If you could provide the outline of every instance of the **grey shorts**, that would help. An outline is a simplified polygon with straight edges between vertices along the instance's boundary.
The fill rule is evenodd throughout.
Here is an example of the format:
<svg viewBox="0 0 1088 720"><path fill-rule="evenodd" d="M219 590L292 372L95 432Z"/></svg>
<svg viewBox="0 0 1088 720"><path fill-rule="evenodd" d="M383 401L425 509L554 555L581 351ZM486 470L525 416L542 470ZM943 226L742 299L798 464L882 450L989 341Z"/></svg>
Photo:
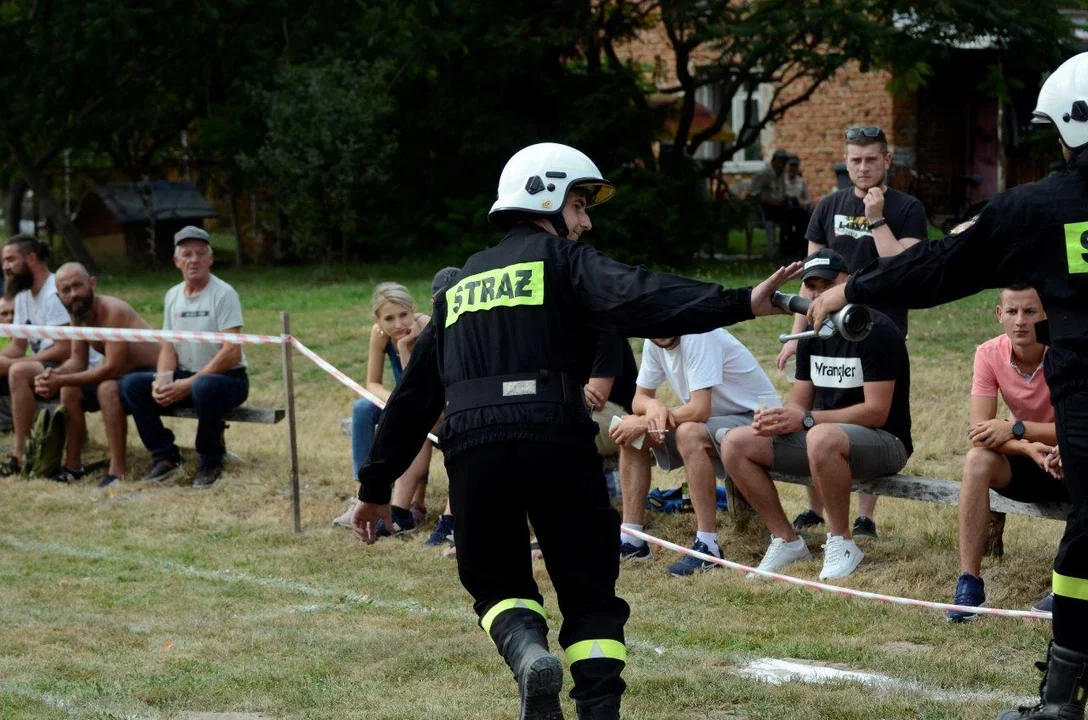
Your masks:
<svg viewBox="0 0 1088 720"><path fill-rule="evenodd" d="M869 479L896 474L905 466L909 455L900 439L888 432L851 424L838 424L847 435L850 443L850 456L849 463L853 479ZM782 474L805 477L811 475L807 453L807 433L802 431L773 437L773 460L771 470Z"/></svg>
<svg viewBox="0 0 1088 720"><path fill-rule="evenodd" d="M714 447L720 447L721 441L729 430L738 427L752 425L754 413L712 417L704 424ZM675 431L670 431L666 435L662 446L651 448L651 452L658 467L667 472L683 467L683 460L676 446ZM719 455L715 453L712 462L717 479L724 479L727 475Z"/></svg>

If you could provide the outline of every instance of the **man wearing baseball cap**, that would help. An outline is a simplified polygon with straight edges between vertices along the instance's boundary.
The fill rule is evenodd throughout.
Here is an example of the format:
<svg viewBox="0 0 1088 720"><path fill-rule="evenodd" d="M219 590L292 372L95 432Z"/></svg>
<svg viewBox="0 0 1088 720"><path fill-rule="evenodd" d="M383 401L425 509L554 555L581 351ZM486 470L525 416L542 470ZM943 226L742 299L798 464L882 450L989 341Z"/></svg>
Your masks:
<svg viewBox="0 0 1088 720"><path fill-rule="evenodd" d="M790 564L812 559L808 548L786 516L769 472L812 477L813 486L823 501L829 525L821 580L843 577L853 572L864 555L854 542L848 520L853 479L882 477L901 471L912 451L909 399L909 360L903 335L886 315L873 311L874 327L864 340L852 343L839 336L801 340L798 350L797 375L789 402L783 407L757 410L752 426L736 428L724 437L721 448L722 460L733 481L765 521L773 536L759 569L775 572ZM801 277L804 287L815 297L847 280L847 265L842 256L827 247L806 257Z"/></svg>
<svg viewBox="0 0 1088 720"><path fill-rule="evenodd" d="M220 478L226 451L223 436L225 414L247 400L249 387L245 356L240 345L225 342L214 344L161 342L156 372L138 372L125 375L120 381L121 397L134 420L142 441L152 455L153 468L142 478L142 482L163 482L181 470L182 458L171 431L164 427L161 418L162 410L169 407L194 407L198 416L196 449L201 461L193 483L195 487L210 487ZM236 290L210 272L214 259L209 233L200 228L188 225L174 235L174 262L184 279L166 293L163 330L240 333L243 324L240 300Z"/></svg>

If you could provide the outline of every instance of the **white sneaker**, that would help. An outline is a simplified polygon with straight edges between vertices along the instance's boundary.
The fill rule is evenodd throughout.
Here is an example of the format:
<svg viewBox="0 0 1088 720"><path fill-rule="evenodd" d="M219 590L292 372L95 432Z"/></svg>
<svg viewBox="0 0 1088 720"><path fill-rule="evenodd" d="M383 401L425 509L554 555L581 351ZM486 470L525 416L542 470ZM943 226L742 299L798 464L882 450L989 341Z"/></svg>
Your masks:
<svg viewBox="0 0 1088 720"><path fill-rule="evenodd" d="M358 498L353 498L350 503L346 511L341 515L332 520L332 525L350 529L351 527L351 521L354 510L359 501Z"/></svg>
<svg viewBox="0 0 1088 720"><path fill-rule="evenodd" d="M767 572L776 572L793 563L811 560L812 556L804 540L799 537L794 541L789 543L780 538L773 536L771 542L757 569ZM752 579L761 577L755 573L748 573L746 577Z"/></svg>
<svg viewBox="0 0 1088 720"><path fill-rule="evenodd" d="M847 539L842 536L833 536L828 533L826 542L823 546L825 550L824 565L819 577L820 580L840 578L850 575L863 559L864 554L852 539Z"/></svg>

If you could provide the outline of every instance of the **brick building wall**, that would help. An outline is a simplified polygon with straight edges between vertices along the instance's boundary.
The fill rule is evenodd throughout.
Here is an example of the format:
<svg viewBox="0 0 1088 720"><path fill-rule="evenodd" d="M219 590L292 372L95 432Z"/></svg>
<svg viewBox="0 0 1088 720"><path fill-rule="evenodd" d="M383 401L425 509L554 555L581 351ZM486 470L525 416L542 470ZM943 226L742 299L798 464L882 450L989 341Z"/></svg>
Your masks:
<svg viewBox="0 0 1088 720"><path fill-rule="evenodd" d="M885 72L861 73L853 63L818 88L808 101L793 108L774 126L774 146L765 149L765 156L779 147L799 156L803 173L808 181L811 193L816 200L836 188L836 177L831 166L844 160L844 129L854 125L874 125L885 129L892 151L900 142L897 130L906 123L896 121L896 103L886 87L891 75Z"/></svg>
<svg viewBox="0 0 1088 720"><path fill-rule="evenodd" d="M783 148L799 156L803 173L808 181L813 198L817 199L836 187L836 176L831 166L842 161L844 152L843 131L851 125L876 125L885 129L897 165L914 166L913 150L917 132L917 104L914 97L895 98L886 89L891 74L883 71L863 73L852 63L819 88L808 101L793 108L764 134L762 152L766 161L777 148ZM646 69L659 89L676 85L675 56L662 28L653 28L642 33L637 40L618 50L621 58L632 60ZM893 175L893 183L904 190L910 182L909 172L901 171Z"/></svg>

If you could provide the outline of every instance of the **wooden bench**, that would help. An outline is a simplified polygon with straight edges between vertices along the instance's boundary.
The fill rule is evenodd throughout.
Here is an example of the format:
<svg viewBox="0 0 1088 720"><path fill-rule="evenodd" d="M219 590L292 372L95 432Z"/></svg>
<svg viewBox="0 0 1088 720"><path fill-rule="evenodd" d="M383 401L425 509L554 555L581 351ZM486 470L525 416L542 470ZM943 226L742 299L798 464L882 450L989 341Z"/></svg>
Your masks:
<svg viewBox="0 0 1088 720"><path fill-rule="evenodd" d="M277 424L285 418L286 413L285 409L277 408L258 407L243 405L228 412L224 419L229 422L265 424ZM198 417L195 408L171 408L162 410L161 416L194 419Z"/></svg>
<svg viewBox="0 0 1088 720"><path fill-rule="evenodd" d="M866 480L854 480L854 491L890 497L931 502L958 507L961 482L901 474ZM1024 503L1008 499L990 489L991 524L987 545L987 554L999 557L1003 556L1003 532L1006 513L1018 514L1063 521L1067 519L1071 509L1070 503ZM750 509L748 503L737 493L730 479L725 480L729 495L730 513L738 513L734 517L739 518L741 509ZM809 486L812 478L771 473L774 481Z"/></svg>
<svg viewBox="0 0 1088 720"><path fill-rule="evenodd" d="M285 418L286 410L279 408L271 408L242 405L228 412L224 419L229 422L265 424L276 424ZM195 408L183 408L164 408L160 414L164 417L174 417L192 419L198 419ZM45 402L39 401L38 406L42 408L49 408L55 410L59 407L59 402L53 401Z"/></svg>

